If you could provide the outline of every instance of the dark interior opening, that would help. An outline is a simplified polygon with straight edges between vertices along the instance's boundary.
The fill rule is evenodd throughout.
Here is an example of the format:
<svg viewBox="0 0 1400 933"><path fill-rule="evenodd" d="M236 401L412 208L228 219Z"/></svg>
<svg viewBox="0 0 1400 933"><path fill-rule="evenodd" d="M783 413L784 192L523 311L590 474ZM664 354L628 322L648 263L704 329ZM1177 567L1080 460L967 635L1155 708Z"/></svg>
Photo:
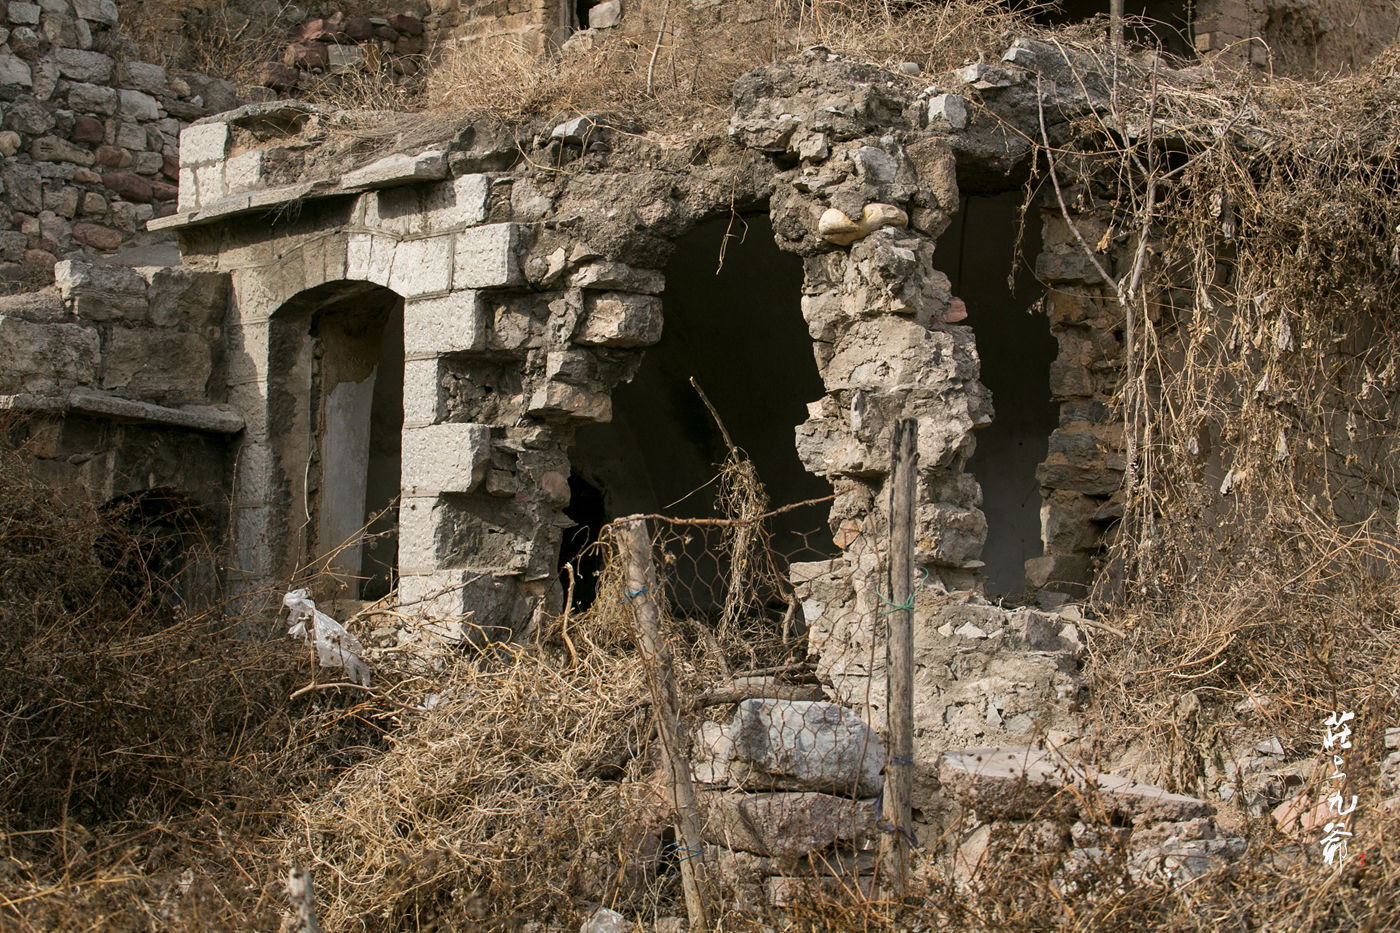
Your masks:
<svg viewBox="0 0 1400 933"><path fill-rule="evenodd" d="M589 15L592 7L597 4L601 0L575 0L575 6L576 30L583 30L589 28Z"/></svg>
<svg viewBox="0 0 1400 933"><path fill-rule="evenodd" d="M398 302L390 309L380 343L370 416L365 510L367 530L361 565L361 599L374 600L387 596L397 584L398 523L397 508L401 487L401 457L404 359L402 302Z"/></svg>
<svg viewBox="0 0 1400 933"><path fill-rule="evenodd" d="M659 513L687 517L714 516L715 476L729 453L720 432L689 380L695 378L713 403L736 445L750 455L774 507L831 494L829 484L804 470L795 449L795 428L807 418L807 405L824 394L800 305L803 276L801 259L776 247L768 217L761 214L709 222L677 240L673 257L665 269L664 328L660 343L646 350L636 378L613 391L613 421L579 428L571 455L575 470L603 491L605 519L633 513ZM772 525L775 550L791 559L810 560L833 554L824 504L795 510L779 517Z"/></svg>
<svg viewBox="0 0 1400 933"><path fill-rule="evenodd" d="M1035 470L1047 455L1049 436L1058 424L1058 411L1049 391L1049 374L1058 346L1037 306L1044 291L1024 258L1039 255L1041 241L1039 225L1031 221L1021 230L1021 193L964 197L961 211L937 245L940 266L951 277L953 289L967 304L981 362L981 382L993 393L994 422L976 433L976 450L967 468L981 483L988 534L983 556L986 591L994 595L1018 594L1025 585L1024 562L1043 553L1040 512L1042 498Z"/></svg>
<svg viewBox="0 0 1400 933"><path fill-rule="evenodd" d="M1191 0L1124 0L1125 39L1134 44L1156 48L1183 57L1195 56L1192 24L1194 4ZM1048 25L1059 25L1085 22L1096 16L1108 17L1109 11L1109 0L1060 0L1054 5L1036 7L1035 20Z"/></svg>
<svg viewBox="0 0 1400 933"><path fill-rule="evenodd" d="M570 503L563 513L575 524L564 531L559 560L561 586L567 597L572 584L572 607L577 610L587 609L595 600L597 574L601 570L602 554L594 546L607 520L605 498L602 489L575 473L569 476ZM565 567L572 568L572 577Z"/></svg>
<svg viewBox="0 0 1400 933"><path fill-rule="evenodd" d="M295 563L318 562L343 586L341 593L353 599L378 599L396 586L398 516L396 507L400 489L403 373L403 301L395 292L365 283L340 282L322 286L299 295L278 311L273 320L272 434L293 513L304 516L298 535Z"/></svg>
<svg viewBox="0 0 1400 933"><path fill-rule="evenodd" d="M104 526L96 542L98 558L111 572L107 584L134 604L158 603L168 607L182 606L188 603L191 564L201 557L209 558L210 549L202 534L204 519L202 511L188 498L169 489L152 489L117 496L99 509Z"/></svg>

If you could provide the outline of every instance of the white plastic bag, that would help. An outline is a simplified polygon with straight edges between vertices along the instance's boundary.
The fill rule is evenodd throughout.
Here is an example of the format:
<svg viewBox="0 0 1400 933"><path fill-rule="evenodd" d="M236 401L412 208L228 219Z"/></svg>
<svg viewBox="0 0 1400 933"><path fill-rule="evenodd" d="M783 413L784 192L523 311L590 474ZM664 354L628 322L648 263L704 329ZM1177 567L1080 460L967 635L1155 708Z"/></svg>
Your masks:
<svg viewBox="0 0 1400 933"><path fill-rule="evenodd" d="M343 668L348 679L366 686L370 683L370 669L361 656L364 650L358 639L333 618L318 610L305 588L287 592L283 602L288 609L291 626L288 630L289 636L302 638L309 645L314 638L320 666L331 668Z"/></svg>

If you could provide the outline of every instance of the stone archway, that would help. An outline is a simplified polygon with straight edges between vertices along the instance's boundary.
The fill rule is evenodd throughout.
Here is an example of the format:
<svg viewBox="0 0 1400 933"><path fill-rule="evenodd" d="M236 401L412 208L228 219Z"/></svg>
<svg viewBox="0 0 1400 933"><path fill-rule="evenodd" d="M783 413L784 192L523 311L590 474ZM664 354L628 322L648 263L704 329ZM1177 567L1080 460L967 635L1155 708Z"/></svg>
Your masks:
<svg viewBox="0 0 1400 933"><path fill-rule="evenodd" d="M403 414L403 299L393 291L370 283L338 282L312 288L294 297L270 317L268 402L271 449L277 467L278 483L292 508L286 543L292 567L311 565L328 572L352 598L376 598L389 592L397 575L397 500L399 495Z"/></svg>

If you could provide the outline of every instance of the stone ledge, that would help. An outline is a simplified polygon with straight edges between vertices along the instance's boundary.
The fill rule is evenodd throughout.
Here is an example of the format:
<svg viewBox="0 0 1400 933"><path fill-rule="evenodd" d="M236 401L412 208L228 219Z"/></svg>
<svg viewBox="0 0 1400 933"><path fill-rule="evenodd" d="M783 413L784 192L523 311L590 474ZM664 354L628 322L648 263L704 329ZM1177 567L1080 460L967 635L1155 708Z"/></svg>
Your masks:
<svg viewBox="0 0 1400 933"><path fill-rule="evenodd" d="M53 396L26 394L0 395L0 410L70 412L108 417L117 420L156 424L217 434L237 434L246 427L243 417L225 407L208 405L189 405L175 408L124 398L93 390L74 390L64 395Z"/></svg>

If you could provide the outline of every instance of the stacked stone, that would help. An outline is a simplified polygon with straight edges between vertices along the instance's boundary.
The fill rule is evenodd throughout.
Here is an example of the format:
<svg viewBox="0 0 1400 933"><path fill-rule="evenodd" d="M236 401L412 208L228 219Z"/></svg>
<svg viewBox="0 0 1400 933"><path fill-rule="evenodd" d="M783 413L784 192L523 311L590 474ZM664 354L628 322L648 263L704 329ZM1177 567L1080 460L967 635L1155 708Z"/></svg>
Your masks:
<svg viewBox="0 0 1400 933"><path fill-rule="evenodd" d="M845 875L844 883L873 868L879 793L883 786L884 748L877 734L850 708L825 701L757 698L742 701L728 720L701 723L694 740L694 778L702 786L697 799L703 813L702 837L707 846L706 857L715 864L730 893L757 906L763 903L780 906L803 884L824 876Z"/></svg>
<svg viewBox="0 0 1400 933"><path fill-rule="evenodd" d="M1044 554L1027 562L1027 584L1048 593L1080 596L1095 570L1095 556L1101 551L1106 529L1122 516L1121 488L1125 466L1123 424L1113 414L1112 399L1121 374L1121 312L1102 279L1063 220L1057 205L1047 207L1043 229L1044 250L1035 263L1038 277L1050 287L1044 305L1059 352L1050 369L1050 393L1060 407L1060 424L1050 435L1047 456L1036 472L1043 494L1041 517ZM1102 243L1108 220L1085 211L1074 218L1087 242ZM1110 267L1114 258L1105 251L1100 259Z"/></svg>
<svg viewBox="0 0 1400 933"><path fill-rule="evenodd" d="M1256 40L1262 35L1271 14L1270 4L1262 0L1206 0L1196 7L1193 25L1193 39L1196 50L1202 53L1218 52L1236 57L1255 66L1269 67L1269 48L1265 42Z"/></svg>
<svg viewBox="0 0 1400 933"><path fill-rule="evenodd" d="M116 30L117 10L112 0L44 0L34 3L0 1L0 154L5 158L0 173L0 280L46 278L56 260L74 253L112 251L143 230L146 221L175 210L178 136L183 122L235 104L233 88L225 82L195 75L171 76L162 66L138 61L134 44Z"/></svg>
<svg viewBox="0 0 1400 933"><path fill-rule="evenodd" d="M960 886L996 885L1012 863L1024 871L1033 862L1036 876L1049 878L1056 892L1072 895L1084 885L1127 875L1140 882L1180 886L1246 854L1247 842L1218 823L1208 802L1103 772L1064 753L1021 747L988 747L946 753L940 758L938 776L943 791L954 804L950 833L953 880Z"/></svg>
<svg viewBox="0 0 1400 933"><path fill-rule="evenodd" d="M326 16L308 18L292 29L281 58L263 63L258 70L258 83L279 92L300 92L323 91L325 79L366 71L388 75L395 85L409 85L421 71L423 53L426 47L424 21L418 16L402 13L387 17L347 16L339 11Z"/></svg>
<svg viewBox="0 0 1400 933"><path fill-rule="evenodd" d="M783 63L743 77L736 86L731 135L742 144L797 166L781 174L770 206L779 243L804 256L805 278L802 306L826 392L797 431L798 452L806 469L852 491L836 499L830 519L837 541L844 549L880 537L886 527L880 490L889 471L892 430L899 417L913 417L919 421L918 533L915 560L936 581L972 587L986 533L979 486L963 469L973 449L972 431L992 420L989 392L978 382L979 364L971 328L957 325L968 313L950 293L948 277L935 266L935 238L945 230L959 201L954 150L944 139L923 132L926 106L912 101L908 89L879 68L845 62L823 49L813 49L798 63ZM860 557L850 556L858 578L867 576Z"/></svg>
<svg viewBox="0 0 1400 933"><path fill-rule="evenodd" d="M430 10L424 18L427 37L432 45L486 41L517 47L528 54L544 53L552 44L562 43L567 37L569 31L560 23L560 5L543 0L429 0Z"/></svg>

